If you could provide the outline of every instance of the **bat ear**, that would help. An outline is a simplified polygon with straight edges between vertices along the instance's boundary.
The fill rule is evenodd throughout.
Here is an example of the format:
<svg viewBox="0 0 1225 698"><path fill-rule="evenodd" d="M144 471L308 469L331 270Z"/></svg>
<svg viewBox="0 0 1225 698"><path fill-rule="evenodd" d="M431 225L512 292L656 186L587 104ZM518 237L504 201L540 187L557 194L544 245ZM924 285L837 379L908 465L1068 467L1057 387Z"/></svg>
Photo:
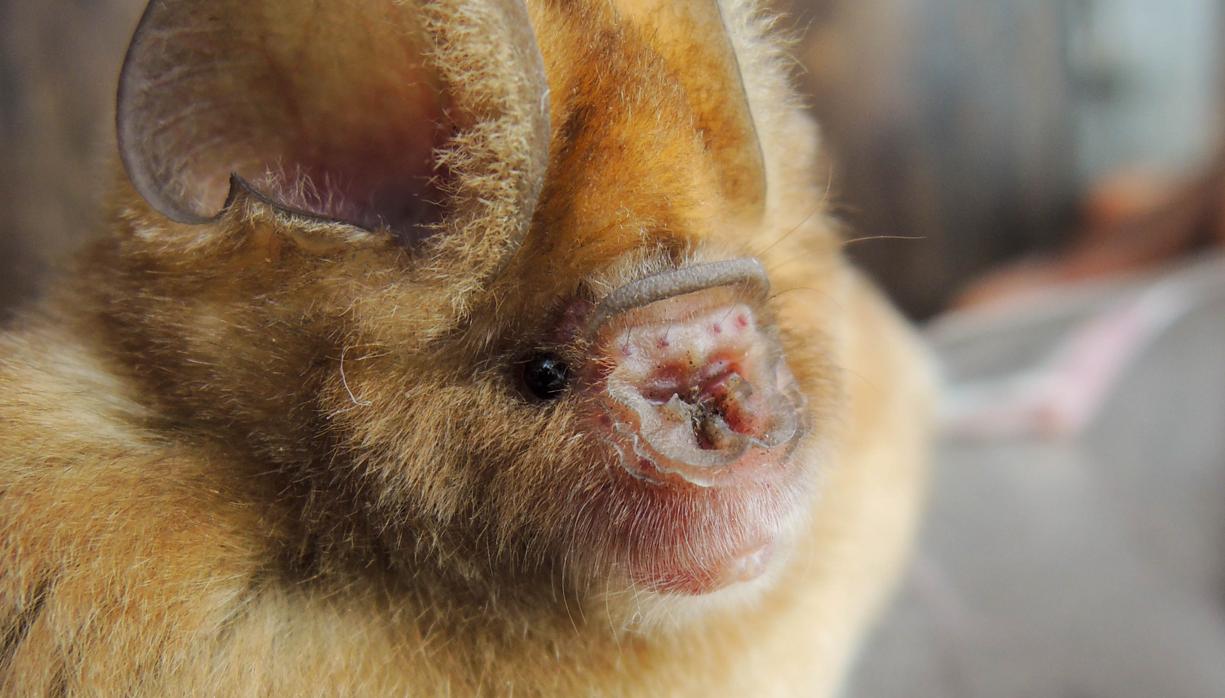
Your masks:
<svg viewBox="0 0 1225 698"><path fill-rule="evenodd" d="M461 249L513 247L526 229L545 173L549 133L547 89L540 55L522 0L461 1L353 0L298 2L291 0L151 0L132 41L120 81L117 122L121 156L134 187L158 212L180 223L203 224L220 216L238 197L250 195L288 215L393 232L408 246L452 229L479 230L484 242L452 246Z"/></svg>
<svg viewBox="0 0 1225 698"><path fill-rule="evenodd" d="M749 217L760 216L765 204L767 184L765 163L739 61L719 0L618 0L617 6L627 18L652 33L654 47L673 68L675 75L685 90L707 147L712 154L723 195Z"/></svg>

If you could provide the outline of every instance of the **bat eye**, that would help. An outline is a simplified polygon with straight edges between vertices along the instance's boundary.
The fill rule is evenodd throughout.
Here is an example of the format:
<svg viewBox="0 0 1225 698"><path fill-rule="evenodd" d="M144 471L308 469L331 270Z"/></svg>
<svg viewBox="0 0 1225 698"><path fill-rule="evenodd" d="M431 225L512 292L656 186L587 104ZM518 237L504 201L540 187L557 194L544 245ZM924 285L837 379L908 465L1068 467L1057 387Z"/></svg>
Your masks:
<svg viewBox="0 0 1225 698"><path fill-rule="evenodd" d="M569 383L570 373L567 364L558 356L546 353L533 355L523 366L523 381L526 388L532 395L541 400L550 401L557 399L564 393Z"/></svg>

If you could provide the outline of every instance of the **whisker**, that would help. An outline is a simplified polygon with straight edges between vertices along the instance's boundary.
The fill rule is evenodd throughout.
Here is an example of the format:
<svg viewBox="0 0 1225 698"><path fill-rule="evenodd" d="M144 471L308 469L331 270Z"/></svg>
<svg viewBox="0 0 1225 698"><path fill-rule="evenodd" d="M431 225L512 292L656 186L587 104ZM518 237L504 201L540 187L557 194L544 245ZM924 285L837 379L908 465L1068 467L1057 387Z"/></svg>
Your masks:
<svg viewBox="0 0 1225 698"><path fill-rule="evenodd" d="M363 400L359 400L350 387L346 375L344 365L347 351L349 347L342 347L341 355L339 361L339 373L342 385L354 407L367 407L372 405L371 401Z"/></svg>
<svg viewBox="0 0 1225 698"><path fill-rule="evenodd" d="M825 190L810 212L803 217L800 221L764 248L758 251L754 256L762 256L787 239L810 221L815 215L824 210L829 200L833 188L834 174L834 165L830 163Z"/></svg>
<svg viewBox="0 0 1225 698"><path fill-rule="evenodd" d="M786 294L799 291L805 291L817 293L818 289L811 287L792 287L780 291L771 295L768 300L773 301Z"/></svg>
<svg viewBox="0 0 1225 698"><path fill-rule="evenodd" d="M797 286L784 289L773 294L769 297L769 301L773 302L780 297L788 293L800 291L804 291L816 294L829 301L837 311L843 313L848 312L847 306L835 296L830 296L828 293L816 288L801 286Z"/></svg>
<svg viewBox="0 0 1225 698"><path fill-rule="evenodd" d="M843 241L840 245L844 248L852 245L870 241L885 240L923 241L927 240L926 236L887 235L873 235L858 237Z"/></svg>

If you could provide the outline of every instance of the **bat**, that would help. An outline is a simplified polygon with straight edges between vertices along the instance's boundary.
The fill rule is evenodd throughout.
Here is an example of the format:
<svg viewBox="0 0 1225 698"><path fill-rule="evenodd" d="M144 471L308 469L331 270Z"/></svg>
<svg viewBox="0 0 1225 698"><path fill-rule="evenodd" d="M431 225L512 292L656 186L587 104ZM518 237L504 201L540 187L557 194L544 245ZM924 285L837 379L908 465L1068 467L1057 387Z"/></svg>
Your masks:
<svg viewBox="0 0 1225 698"><path fill-rule="evenodd" d="M751 1L350 0L332 2L152 0L136 29L118 86L118 152L106 224L42 301L25 309L0 339L0 686L4 695L831 695L902 562L921 500L934 383L912 331L841 257L841 242L813 169L819 141L789 84L787 46Z"/></svg>

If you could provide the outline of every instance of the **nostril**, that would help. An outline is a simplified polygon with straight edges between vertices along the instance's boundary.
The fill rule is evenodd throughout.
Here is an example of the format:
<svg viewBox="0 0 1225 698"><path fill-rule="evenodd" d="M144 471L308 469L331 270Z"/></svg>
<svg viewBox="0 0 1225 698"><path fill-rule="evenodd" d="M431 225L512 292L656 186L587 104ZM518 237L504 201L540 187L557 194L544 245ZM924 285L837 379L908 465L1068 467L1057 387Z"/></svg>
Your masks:
<svg viewBox="0 0 1225 698"><path fill-rule="evenodd" d="M704 392L710 402L715 405L727 428L738 434L752 434L759 427L757 419L748 407L754 395L753 384L738 373L729 373L705 387Z"/></svg>
<svg viewBox="0 0 1225 698"><path fill-rule="evenodd" d="M664 420L678 426L686 425L693 435L694 444L701 450L719 450L736 447L737 435L751 435L755 423L747 417L746 404L753 394L752 384L738 373L721 372L716 379L683 376L691 380L678 380L673 373L666 379L654 381L642 390L642 396L650 403L657 406Z"/></svg>
<svg viewBox="0 0 1225 698"><path fill-rule="evenodd" d="M725 450L733 447L738 443L733 432L721 414L713 411L705 411L695 430L696 443L701 450Z"/></svg>
<svg viewBox="0 0 1225 698"><path fill-rule="evenodd" d="M654 339L647 344L656 347L656 351L646 351L640 358L655 365L645 369L637 392L646 403L655 407L663 421L689 433L690 443L701 450L714 451L738 448L743 437L756 437L760 419L753 416L752 403L755 391L752 383L744 374L748 369L741 349L711 346L700 356L686 350L683 360L678 358L679 352L659 351L659 343ZM687 334L682 329L673 328L677 334ZM700 325L708 328L716 325Z"/></svg>
<svg viewBox="0 0 1225 698"><path fill-rule="evenodd" d="M692 396L683 399L679 394L675 394L660 408L661 414L666 421L679 425L686 425L693 434L694 444L701 450L720 450L732 447L735 436L720 411L718 405Z"/></svg>

